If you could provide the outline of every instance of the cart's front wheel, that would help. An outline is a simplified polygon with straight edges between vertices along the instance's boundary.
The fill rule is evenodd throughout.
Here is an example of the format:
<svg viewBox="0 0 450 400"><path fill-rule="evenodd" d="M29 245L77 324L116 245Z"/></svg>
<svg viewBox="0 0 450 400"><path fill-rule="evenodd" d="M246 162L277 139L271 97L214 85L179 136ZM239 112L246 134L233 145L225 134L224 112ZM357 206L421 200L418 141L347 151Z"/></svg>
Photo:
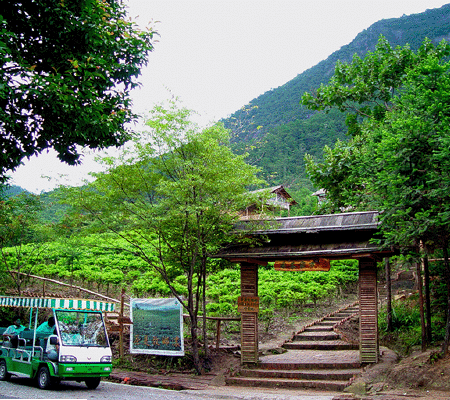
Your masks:
<svg viewBox="0 0 450 400"><path fill-rule="evenodd" d="M6 381L10 379L11 375L7 370L7 367L6 362L4 359L0 359L0 381Z"/></svg>
<svg viewBox="0 0 450 400"><path fill-rule="evenodd" d="M52 383L52 379L50 375L50 373L47 367L43 366L39 368L37 376L37 380L39 388L44 389L48 389L51 387Z"/></svg>
<svg viewBox="0 0 450 400"><path fill-rule="evenodd" d="M85 380L86 386L90 389L95 389L99 386L101 379L100 377L96 378L88 378Z"/></svg>

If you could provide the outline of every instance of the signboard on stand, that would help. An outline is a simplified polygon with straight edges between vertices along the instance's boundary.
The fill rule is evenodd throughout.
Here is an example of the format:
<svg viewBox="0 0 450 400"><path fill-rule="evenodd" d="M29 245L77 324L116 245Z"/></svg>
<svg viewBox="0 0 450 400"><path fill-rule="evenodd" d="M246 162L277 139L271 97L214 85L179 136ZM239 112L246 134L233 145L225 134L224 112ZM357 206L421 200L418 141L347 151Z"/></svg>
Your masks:
<svg viewBox="0 0 450 400"><path fill-rule="evenodd" d="M238 312L253 312L258 313L259 311L259 297L255 296L251 297L247 296L245 297L238 297Z"/></svg>
<svg viewBox="0 0 450 400"><path fill-rule="evenodd" d="M146 354L176 356L184 356L183 321L182 306L178 300L174 298L168 299L131 299L131 319L133 324L130 329L130 353L135 354Z"/></svg>

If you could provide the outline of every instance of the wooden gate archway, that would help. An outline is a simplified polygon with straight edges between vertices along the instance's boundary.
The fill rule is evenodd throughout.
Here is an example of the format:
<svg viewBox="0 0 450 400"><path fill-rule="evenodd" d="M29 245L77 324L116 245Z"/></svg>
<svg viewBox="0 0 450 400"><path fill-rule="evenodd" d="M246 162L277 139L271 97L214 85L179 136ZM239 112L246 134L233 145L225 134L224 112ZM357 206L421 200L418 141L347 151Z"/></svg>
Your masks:
<svg viewBox="0 0 450 400"><path fill-rule="evenodd" d="M359 259L360 344L360 359L362 363L378 363L377 290L377 274L376 265L378 261L393 254L392 250L383 250L371 242L378 232L378 212L370 211L300 217L283 218L267 221L241 221L237 227L239 231L244 232L257 241L257 245L232 245L219 252L215 257L227 259L240 264L241 272L241 363L258 363L258 338L257 307L251 306L258 301L258 267L269 262L280 262L290 265L306 260L314 265L319 265L318 259L330 260L337 259Z"/></svg>

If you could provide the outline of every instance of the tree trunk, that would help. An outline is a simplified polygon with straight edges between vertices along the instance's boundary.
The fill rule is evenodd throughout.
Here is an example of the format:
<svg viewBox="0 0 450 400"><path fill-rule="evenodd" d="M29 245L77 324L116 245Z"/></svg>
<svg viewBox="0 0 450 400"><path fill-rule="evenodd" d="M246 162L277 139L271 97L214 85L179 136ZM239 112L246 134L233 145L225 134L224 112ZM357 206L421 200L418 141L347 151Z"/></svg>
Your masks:
<svg viewBox="0 0 450 400"><path fill-rule="evenodd" d="M206 303L206 258L203 258L202 261L202 300L203 322L203 338L204 344L205 358L209 358L209 351L207 334Z"/></svg>
<svg viewBox="0 0 450 400"><path fill-rule="evenodd" d="M197 315L193 314L190 310L189 314L190 314L191 331L192 349L193 363L196 371L200 376L204 373L201 361L200 362L199 349L199 343L197 329L198 331Z"/></svg>
<svg viewBox="0 0 450 400"><path fill-rule="evenodd" d="M387 303L386 307L387 315L387 329L388 333L393 331L392 318L392 295L391 274L391 269L390 260L387 256L385 259L386 287L387 293Z"/></svg>
<svg viewBox="0 0 450 400"><path fill-rule="evenodd" d="M191 329L192 351L193 361L196 372L200 375L204 373L201 361L200 362L199 350L198 327L198 304L199 299L198 286L202 282L198 282L197 289L194 301L194 293L193 280L194 270L192 262L190 268L188 275L188 311L190 318Z"/></svg>
<svg viewBox="0 0 450 400"><path fill-rule="evenodd" d="M430 282L430 278L428 258L427 254L424 254L423 260L424 270L424 278L425 300L426 321L427 339L427 343L431 345L432 339L432 335L431 312L431 305Z"/></svg>
<svg viewBox="0 0 450 400"><path fill-rule="evenodd" d="M447 312L446 331L444 341L442 347L442 351L444 358L448 353L448 349L450 341L450 268L448 254L448 248L446 242L443 247L444 260L445 268L445 275L447 286Z"/></svg>
<svg viewBox="0 0 450 400"><path fill-rule="evenodd" d="M420 314L421 322L421 338L422 336L421 343L421 347L423 353L426 349L427 340L425 323L424 306L423 289L423 285L421 269L421 264L418 259L416 262L416 268L418 285L419 297Z"/></svg>
<svg viewBox="0 0 450 400"><path fill-rule="evenodd" d="M20 296L22 295L21 291L22 281L20 277L20 273L19 269L17 273L16 277L17 275L16 281L17 293L18 291L18 296Z"/></svg>

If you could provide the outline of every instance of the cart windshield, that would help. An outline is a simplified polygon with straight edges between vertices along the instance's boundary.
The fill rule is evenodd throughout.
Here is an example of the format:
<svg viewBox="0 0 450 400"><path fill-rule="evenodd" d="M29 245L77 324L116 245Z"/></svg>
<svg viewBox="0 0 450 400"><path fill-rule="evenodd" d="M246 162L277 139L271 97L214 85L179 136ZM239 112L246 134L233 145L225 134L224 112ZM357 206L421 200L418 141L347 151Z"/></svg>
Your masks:
<svg viewBox="0 0 450 400"><path fill-rule="evenodd" d="M88 347L92 346L101 347L107 347L109 346L104 323L101 312L69 311L56 310L55 313L60 334L61 337L62 345L71 346L84 346Z"/></svg>

